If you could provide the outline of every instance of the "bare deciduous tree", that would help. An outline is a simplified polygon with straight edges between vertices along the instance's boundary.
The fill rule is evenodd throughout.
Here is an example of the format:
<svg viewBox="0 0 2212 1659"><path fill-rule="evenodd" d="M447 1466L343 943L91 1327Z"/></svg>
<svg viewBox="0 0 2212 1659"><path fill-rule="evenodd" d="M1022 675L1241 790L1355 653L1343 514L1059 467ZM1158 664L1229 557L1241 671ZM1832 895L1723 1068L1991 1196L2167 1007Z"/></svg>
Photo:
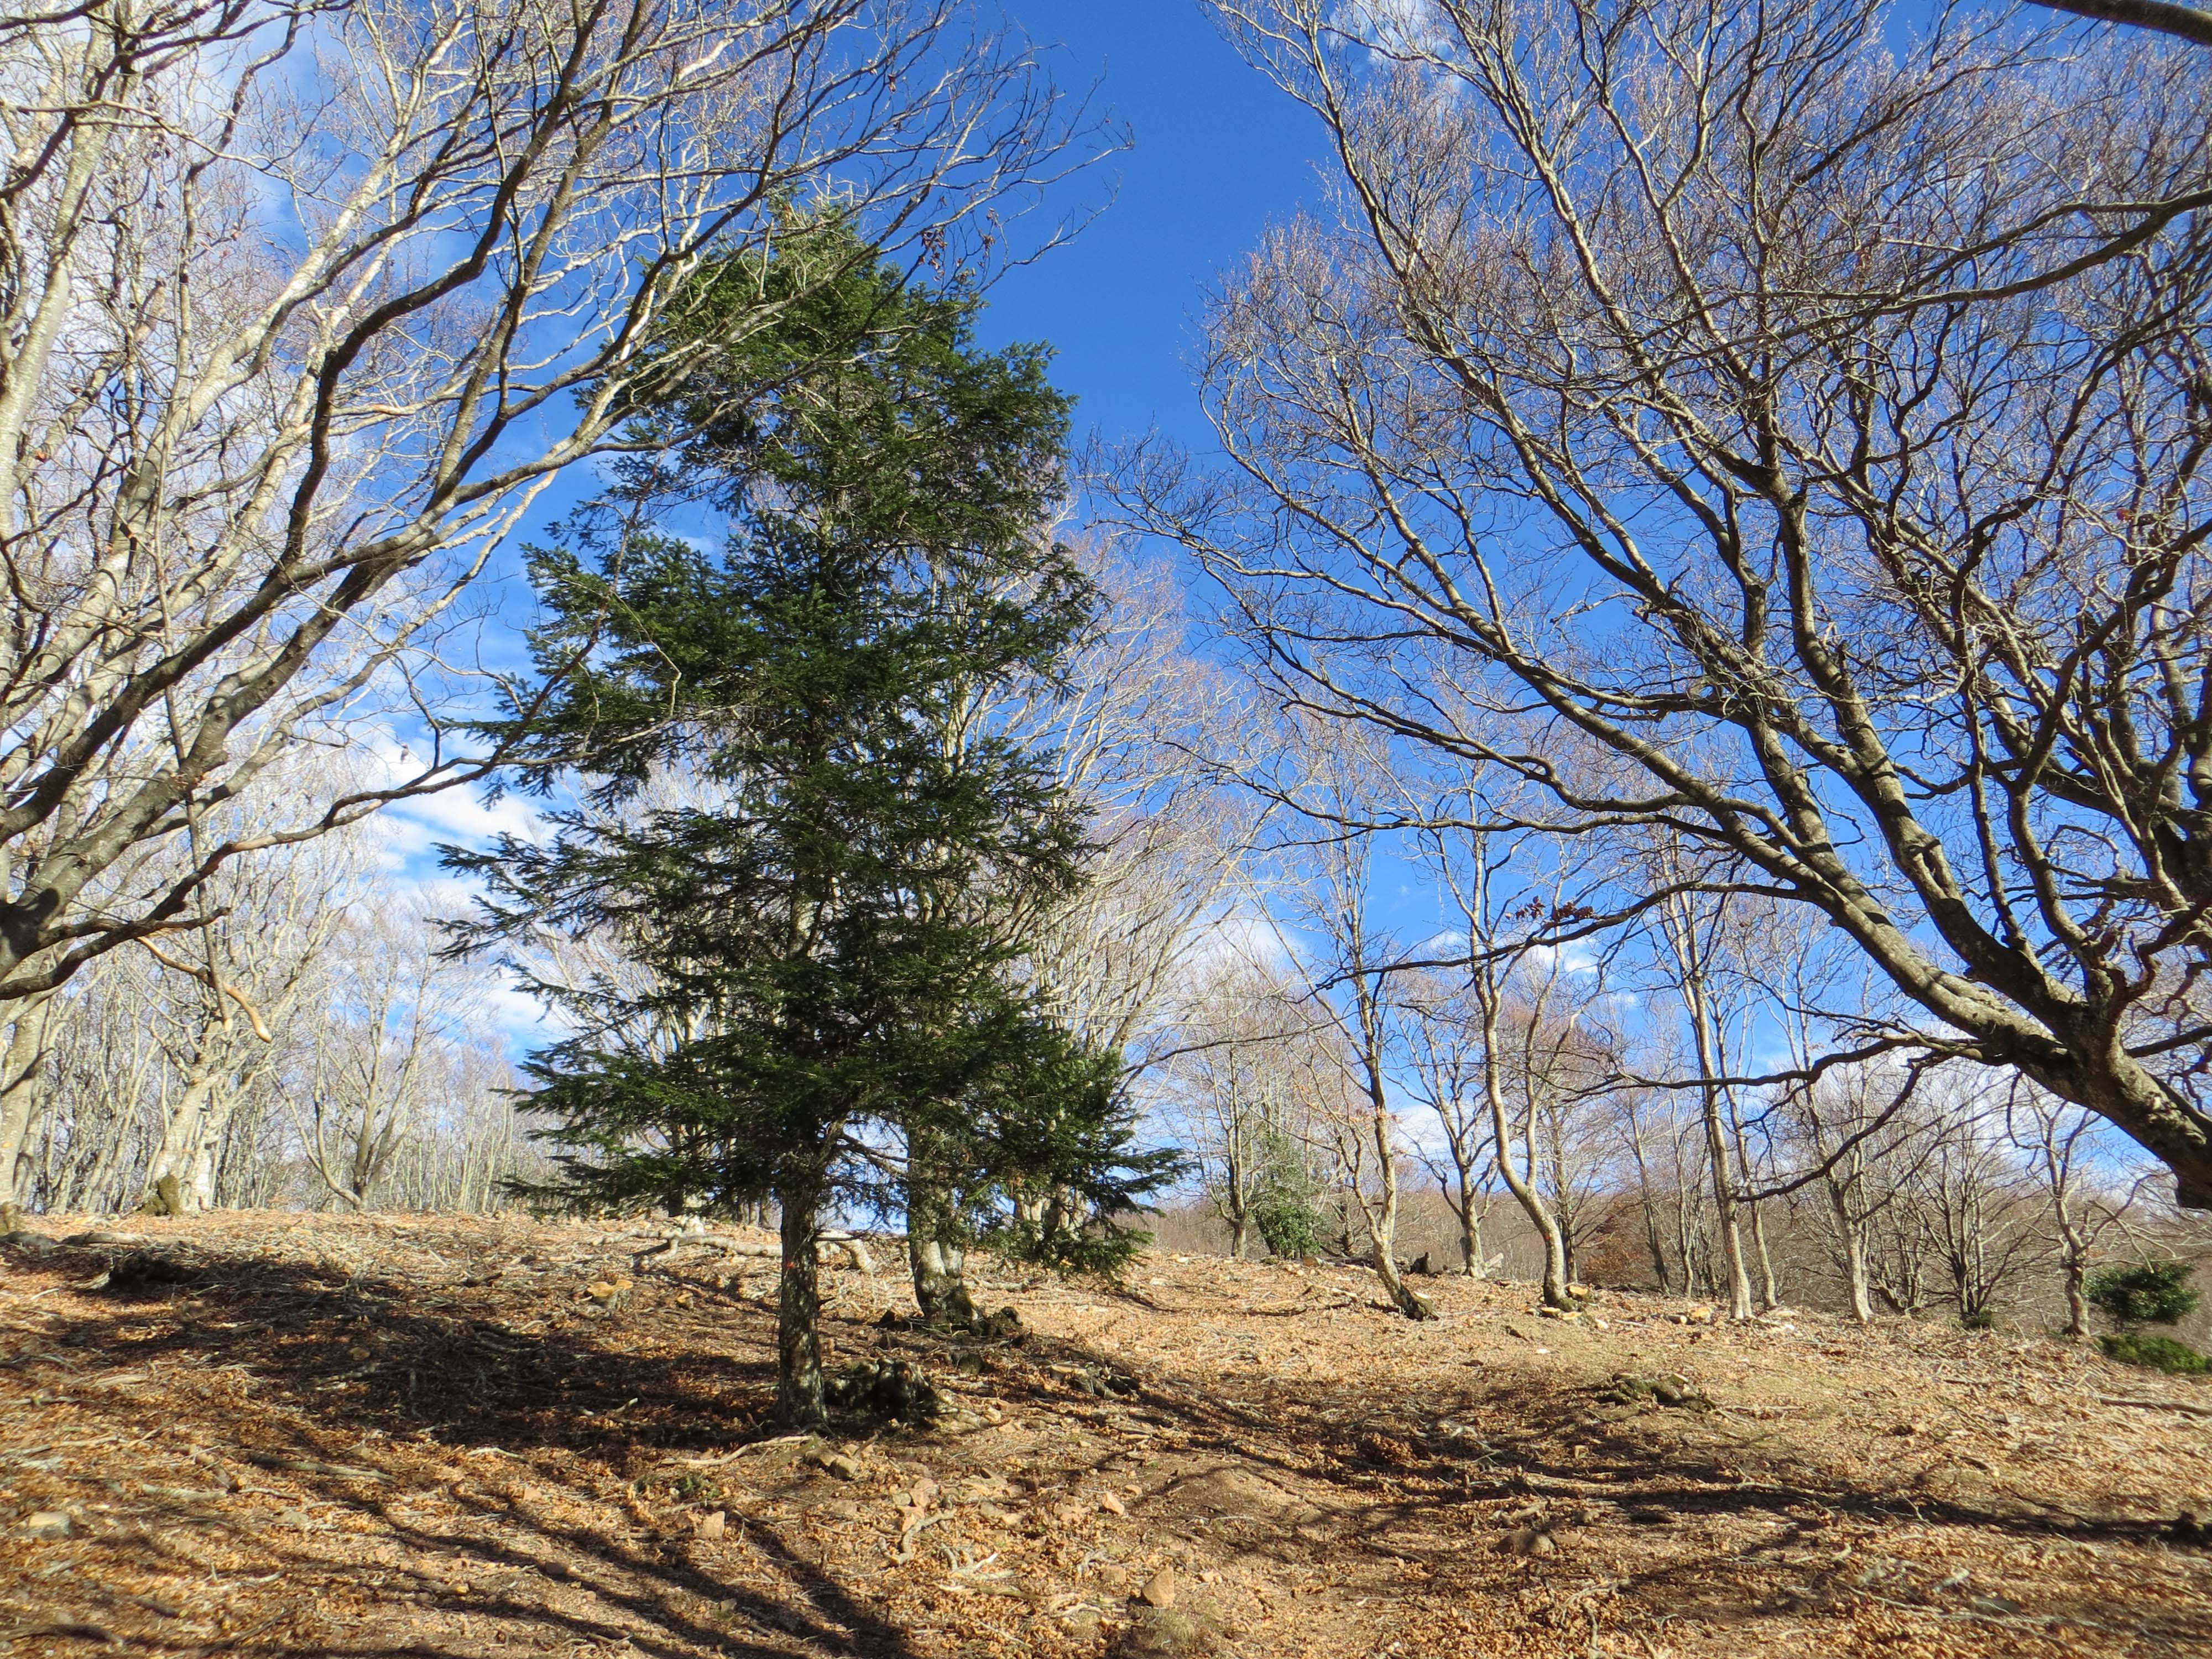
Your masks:
<svg viewBox="0 0 2212 1659"><path fill-rule="evenodd" d="M1480 1041L1485 1028L1479 1003L1464 985L1454 986L1439 975L1424 971L1406 975L1395 988L1412 1093L1435 1118L1443 1145L1434 1152L1424 1146L1419 1153L1444 1194L1458 1227L1462 1271L1471 1278L1488 1278L1491 1266L1481 1231L1497 1168L1495 1133L1481 1079L1491 1060Z"/></svg>
<svg viewBox="0 0 2212 1659"><path fill-rule="evenodd" d="M36 1036L33 1002L89 960L128 941L193 926L216 871L252 848L311 836L396 796L479 775L439 738L434 683L409 702L404 687L462 586L556 470L621 444L625 413L653 383L691 370L705 344L670 350L664 325L702 259L765 249L789 228L791 206L833 207L866 235L963 264L1004 257L1006 210L1069 158L1066 113L1019 48L969 32L954 0L623 0L562 10L441 0L44 0L0 20L0 556L9 576L0 684L0 1000L21 1006L17 1048ZM299 739L394 696L434 733L412 773L380 787L295 799L226 836L205 833L207 818ZM187 856L139 861L154 844L184 845Z"/></svg>
<svg viewBox="0 0 2212 1659"><path fill-rule="evenodd" d="M1555 829L1662 825L1741 866L1743 885L1816 908L1897 993L1899 1014L1868 1021L1861 1042L2010 1068L2120 1127L2173 1171L2184 1204L2212 1206L2204 981L2212 881L2212 393L2205 328L2212 295L2212 79L2200 50L2152 36L1854 0L1799 0L1735 11L1603 0L1341 7L1333 0L1216 0L1246 53L1323 120L1337 176L1328 216L1280 226L1212 307L1203 380L1227 466L1201 470L1156 443L1129 453L1116 483L1134 518L1189 547L1223 578L1287 697L1408 744L1519 775L1550 798ZM1510 741L1456 711L1506 708Z"/></svg>

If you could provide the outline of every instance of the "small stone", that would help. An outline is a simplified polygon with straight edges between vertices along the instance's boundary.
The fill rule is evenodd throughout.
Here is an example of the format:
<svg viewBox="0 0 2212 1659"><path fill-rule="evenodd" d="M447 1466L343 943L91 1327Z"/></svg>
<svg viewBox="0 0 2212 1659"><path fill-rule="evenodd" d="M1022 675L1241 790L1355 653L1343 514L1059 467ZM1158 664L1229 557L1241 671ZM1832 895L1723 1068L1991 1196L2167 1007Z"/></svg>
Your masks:
<svg viewBox="0 0 2212 1659"><path fill-rule="evenodd" d="M1115 1563L1106 1563L1097 1568L1097 1577L1103 1588L1111 1592L1119 1593L1127 1590L1130 1575L1126 1567Z"/></svg>
<svg viewBox="0 0 2212 1659"><path fill-rule="evenodd" d="M73 1521L68 1513L59 1510L39 1510L26 1516L23 1522L24 1530L33 1538L52 1540L69 1537L73 1530Z"/></svg>
<svg viewBox="0 0 2212 1659"><path fill-rule="evenodd" d="M915 1504L914 1497L909 1492L899 1491L892 1494L890 1501L895 1507L904 1508L913 1507Z"/></svg>
<svg viewBox="0 0 2212 1659"><path fill-rule="evenodd" d="M910 1489L910 1498L913 1506L921 1510L927 1510L934 1505L941 1495L942 1488L933 1479L925 1476L914 1482Z"/></svg>
<svg viewBox="0 0 2212 1659"><path fill-rule="evenodd" d="M1148 1607L1164 1609L1174 1606L1176 1587L1173 1568L1164 1565L1144 1583L1138 1592L1138 1598Z"/></svg>
<svg viewBox="0 0 2212 1659"><path fill-rule="evenodd" d="M1127 1516L1126 1507L1121 1498L1110 1490L1100 1495L1099 1506L1103 1511L1119 1516Z"/></svg>
<svg viewBox="0 0 2212 1659"><path fill-rule="evenodd" d="M696 1525L697 1534L703 1540L720 1540L725 1537L726 1530L726 1511L718 1510L699 1517Z"/></svg>

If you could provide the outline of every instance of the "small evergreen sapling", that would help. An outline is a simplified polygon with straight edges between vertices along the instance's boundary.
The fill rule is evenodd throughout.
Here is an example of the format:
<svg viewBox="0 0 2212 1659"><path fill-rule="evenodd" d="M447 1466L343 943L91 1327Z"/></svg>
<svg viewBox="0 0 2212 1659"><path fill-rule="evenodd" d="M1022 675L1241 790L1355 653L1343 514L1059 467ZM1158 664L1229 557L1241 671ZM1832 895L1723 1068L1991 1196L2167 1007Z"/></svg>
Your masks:
<svg viewBox="0 0 2212 1659"><path fill-rule="evenodd" d="M2196 1310L2201 1296L2187 1284L2193 1273L2192 1264L2176 1261L2105 1269L2091 1276L2087 1291L2089 1301L2118 1324L2130 1327L2146 1324L2174 1325Z"/></svg>
<svg viewBox="0 0 2212 1659"><path fill-rule="evenodd" d="M2179 1374L2198 1374L2207 1370L2207 1358L2176 1339L2140 1328L2145 1325L2173 1325L2196 1310L2200 1294L2188 1285L2194 1266L2180 1261L2105 1269L2090 1278L2087 1291L2088 1300L2123 1328L2100 1340L2106 1354L2117 1361Z"/></svg>
<svg viewBox="0 0 2212 1659"><path fill-rule="evenodd" d="M1252 1219L1271 1254L1280 1260L1297 1260L1317 1253L1326 1235L1328 1221L1316 1202L1321 1188L1297 1144L1273 1124L1262 1124L1258 1138L1256 1176L1250 1211Z"/></svg>

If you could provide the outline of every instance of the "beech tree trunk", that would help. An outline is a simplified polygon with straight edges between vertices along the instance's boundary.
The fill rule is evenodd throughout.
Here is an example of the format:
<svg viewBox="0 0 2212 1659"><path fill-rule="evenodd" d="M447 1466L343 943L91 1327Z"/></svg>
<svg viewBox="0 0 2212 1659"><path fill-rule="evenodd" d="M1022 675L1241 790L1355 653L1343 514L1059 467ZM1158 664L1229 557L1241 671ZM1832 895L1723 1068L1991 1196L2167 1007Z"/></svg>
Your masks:
<svg viewBox="0 0 2212 1659"><path fill-rule="evenodd" d="M908 1251L914 1294L923 1321L935 1327L972 1322L976 1312L964 1282L964 1248L955 1224L953 1196L945 1180L937 1136L928 1129L909 1127L908 1133L907 1218Z"/></svg>
<svg viewBox="0 0 2212 1659"><path fill-rule="evenodd" d="M11 1216L18 1213L25 1198L23 1176L29 1165L24 1152L46 1096L46 1040L51 1007L50 996L18 1001L4 1051L0 1051L0 1206Z"/></svg>
<svg viewBox="0 0 2212 1659"><path fill-rule="evenodd" d="M191 1077L163 1126L163 1134L150 1162L140 1208L147 1213L198 1214L213 1206L216 1158L239 1097L226 1067L208 1064Z"/></svg>

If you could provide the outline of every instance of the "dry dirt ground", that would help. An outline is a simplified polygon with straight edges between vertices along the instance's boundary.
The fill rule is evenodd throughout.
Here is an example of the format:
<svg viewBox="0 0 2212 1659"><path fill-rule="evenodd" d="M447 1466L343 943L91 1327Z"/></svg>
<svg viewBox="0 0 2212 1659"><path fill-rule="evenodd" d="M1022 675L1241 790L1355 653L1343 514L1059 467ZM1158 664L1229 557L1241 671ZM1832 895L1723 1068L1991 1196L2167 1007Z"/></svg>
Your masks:
<svg viewBox="0 0 2212 1659"><path fill-rule="evenodd" d="M1735 1328L1685 1322L1686 1304L1604 1293L1582 1325L1533 1317L1525 1288L1429 1280L1443 1317L1419 1327L1382 1311L1364 1272L1146 1256L1121 1287L995 1273L985 1282L1027 1325L1020 1340L968 1345L877 1325L906 1296L894 1273L836 1272L835 1359L904 1356L942 1383L951 1407L931 1429L854 1422L823 1443L759 1438L773 1354L772 1264L694 1245L634 1261L653 1233L529 1222L259 1214L119 1224L93 1243L0 1255L0 1651L40 1654L787 1656L1382 1656L2136 1655L2212 1651L2212 1534L2197 1525L2212 1490L2212 1389L2129 1370L2053 1341L1897 1324L1864 1334L1816 1315ZM102 1224L41 1220L50 1237Z"/></svg>

